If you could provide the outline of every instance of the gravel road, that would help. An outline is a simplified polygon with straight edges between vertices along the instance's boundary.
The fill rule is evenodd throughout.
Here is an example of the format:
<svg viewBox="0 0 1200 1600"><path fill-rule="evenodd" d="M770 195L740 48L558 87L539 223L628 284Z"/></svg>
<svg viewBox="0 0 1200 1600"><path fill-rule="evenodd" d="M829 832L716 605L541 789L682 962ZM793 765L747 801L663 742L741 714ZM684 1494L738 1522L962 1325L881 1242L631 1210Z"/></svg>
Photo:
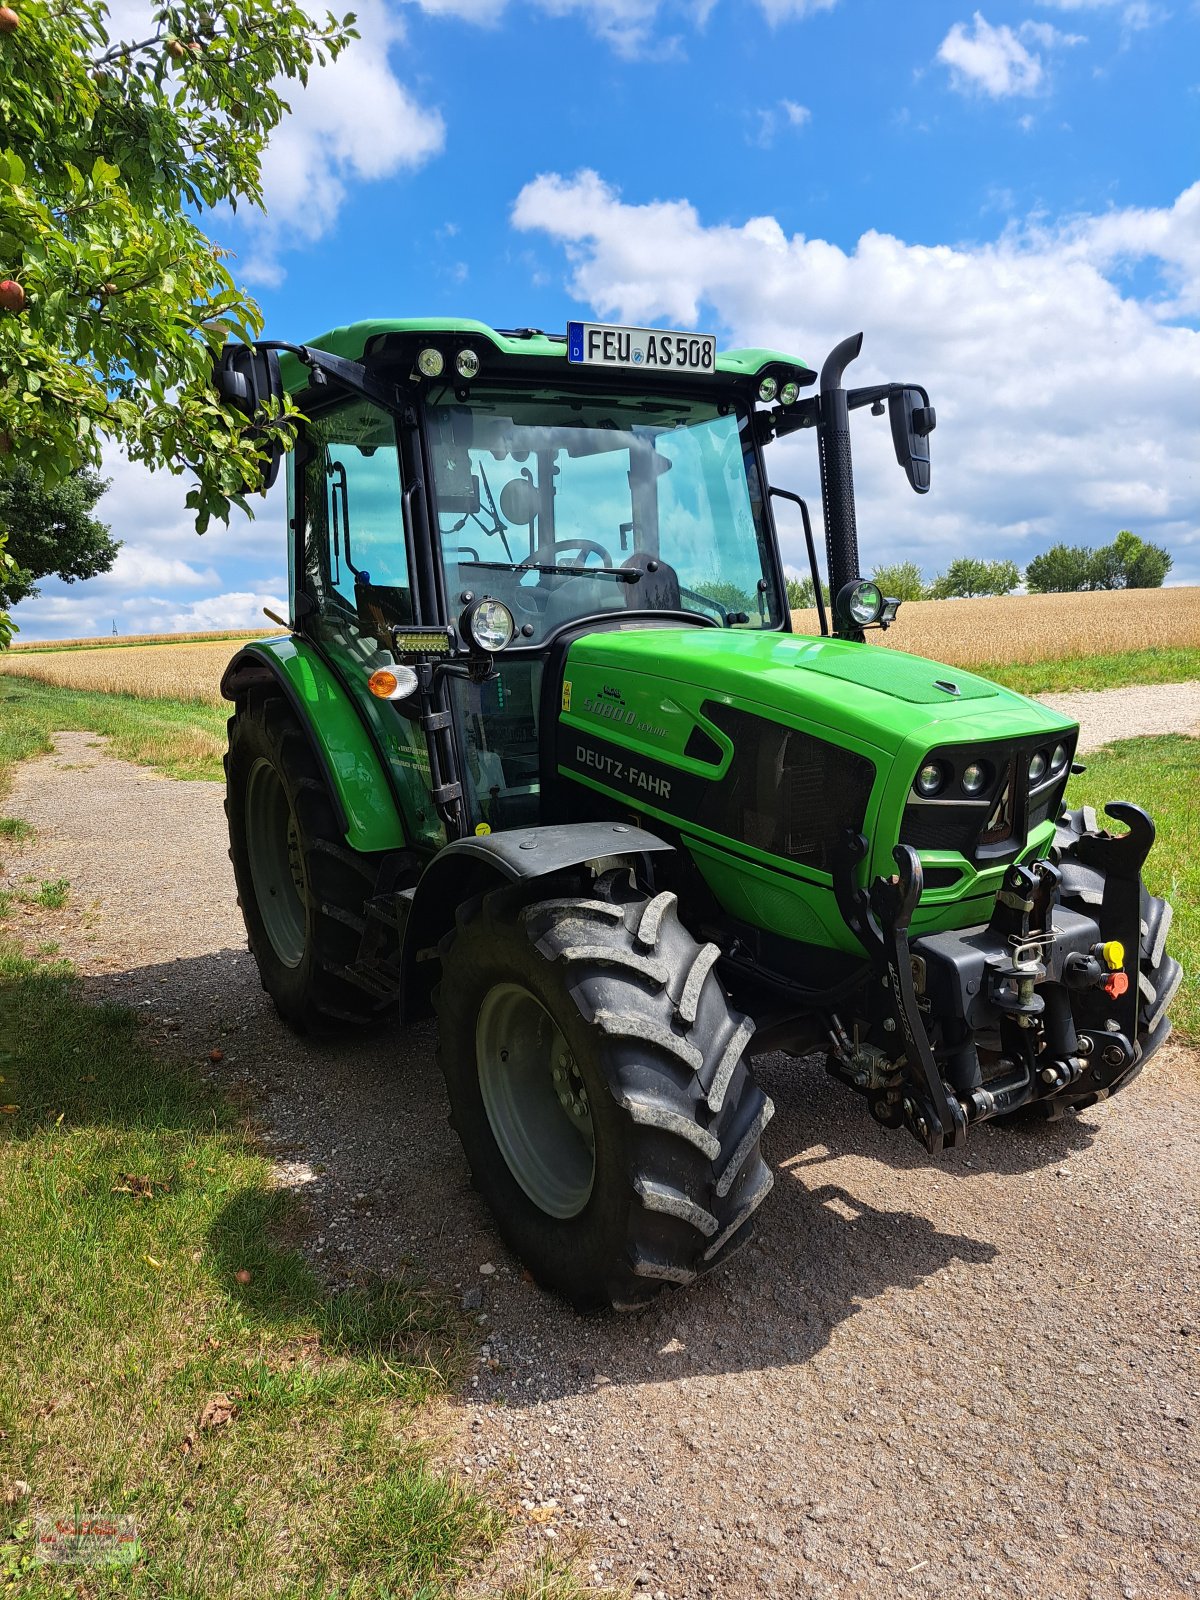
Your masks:
<svg viewBox="0 0 1200 1600"><path fill-rule="evenodd" d="M3 809L35 824L34 840L5 850L8 879L67 876L73 892L57 934L93 994L145 1009L152 1032L204 1065L213 1045L226 1051L220 1070L252 1088L284 1181L301 1188L313 1218L311 1253L331 1279L364 1268L388 1272L407 1256L459 1290L479 1326L479 1368L462 1403L447 1408L447 1459L525 1511L507 1560L540 1548L579 1549L581 1572L660 1600L825 1596L1159 1597L1200 1591L1200 1302L1200 1060L1172 1045L1127 1094L1062 1125L1029 1130L978 1128L966 1151L930 1161L904 1133L886 1133L812 1061L766 1058L759 1069L778 1110L764 1143L777 1180L754 1243L714 1278L635 1317L581 1318L531 1285L497 1239L448 1127L430 1030L324 1048L292 1038L275 1019L247 954L227 860L220 785L174 781L108 758L91 735L61 734L54 756L22 767Z"/></svg>
<svg viewBox="0 0 1200 1600"><path fill-rule="evenodd" d="M1200 681L1180 684L1155 684L1100 691L1078 691L1037 696L1041 702L1081 723L1078 752L1090 751L1110 741L1140 735L1182 732L1200 735Z"/></svg>

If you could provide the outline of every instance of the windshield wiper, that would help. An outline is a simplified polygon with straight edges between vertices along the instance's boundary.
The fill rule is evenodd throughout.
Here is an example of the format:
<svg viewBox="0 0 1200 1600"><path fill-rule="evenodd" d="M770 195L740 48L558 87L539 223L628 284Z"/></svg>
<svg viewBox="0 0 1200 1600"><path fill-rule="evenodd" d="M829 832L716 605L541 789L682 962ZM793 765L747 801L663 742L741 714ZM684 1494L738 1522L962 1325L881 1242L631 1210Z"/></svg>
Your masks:
<svg viewBox="0 0 1200 1600"><path fill-rule="evenodd" d="M640 581L642 574L640 570L633 570L606 568L593 568L557 565L545 565L528 562L517 562L461 561L456 564L461 568L467 566L511 572L524 571L552 574L609 578L618 582L630 584Z"/></svg>

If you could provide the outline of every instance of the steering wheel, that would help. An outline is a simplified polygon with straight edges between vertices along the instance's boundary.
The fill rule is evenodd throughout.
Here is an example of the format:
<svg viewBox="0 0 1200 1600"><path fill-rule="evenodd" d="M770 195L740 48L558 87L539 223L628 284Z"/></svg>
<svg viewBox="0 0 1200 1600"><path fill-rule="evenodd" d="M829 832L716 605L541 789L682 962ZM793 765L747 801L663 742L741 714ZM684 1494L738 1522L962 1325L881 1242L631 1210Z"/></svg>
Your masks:
<svg viewBox="0 0 1200 1600"><path fill-rule="evenodd" d="M585 538L573 538L555 542L552 553L557 557L560 552L567 550L578 550L580 557L584 559L591 554L597 554L605 567L612 568L614 564L611 552L596 541ZM536 552L518 564L519 569L538 565Z"/></svg>

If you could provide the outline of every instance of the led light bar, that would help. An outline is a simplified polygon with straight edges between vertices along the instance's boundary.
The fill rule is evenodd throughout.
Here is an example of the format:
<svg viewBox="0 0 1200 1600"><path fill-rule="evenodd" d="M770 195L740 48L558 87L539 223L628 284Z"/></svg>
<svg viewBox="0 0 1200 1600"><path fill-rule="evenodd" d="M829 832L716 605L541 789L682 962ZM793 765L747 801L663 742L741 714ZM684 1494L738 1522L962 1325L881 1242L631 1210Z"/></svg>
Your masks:
<svg viewBox="0 0 1200 1600"><path fill-rule="evenodd" d="M445 656L451 654L453 647L453 631L447 627L411 627L392 629L392 654L400 661L424 659L431 656Z"/></svg>

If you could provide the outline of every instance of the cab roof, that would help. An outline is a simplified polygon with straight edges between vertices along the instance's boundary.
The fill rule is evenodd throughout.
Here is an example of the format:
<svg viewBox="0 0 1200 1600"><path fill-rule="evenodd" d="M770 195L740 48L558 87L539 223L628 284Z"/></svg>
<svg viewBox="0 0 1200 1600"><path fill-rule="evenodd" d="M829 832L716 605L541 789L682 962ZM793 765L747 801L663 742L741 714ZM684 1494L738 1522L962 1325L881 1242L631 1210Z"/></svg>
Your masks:
<svg viewBox="0 0 1200 1600"><path fill-rule="evenodd" d="M461 346L469 340L472 345L489 343L505 362L528 369L527 363L541 361L567 362L566 334L547 334L537 329L497 330L478 320L447 318L368 319L333 329L306 342L310 347L359 362L376 355L386 357L389 347L402 346L408 338L421 337ZM787 367L801 385L813 382L818 374L799 358L780 351L758 348L718 351L715 370L731 378L754 379L767 368ZM293 393L307 386L307 372L296 358L284 353L280 364L287 389Z"/></svg>

